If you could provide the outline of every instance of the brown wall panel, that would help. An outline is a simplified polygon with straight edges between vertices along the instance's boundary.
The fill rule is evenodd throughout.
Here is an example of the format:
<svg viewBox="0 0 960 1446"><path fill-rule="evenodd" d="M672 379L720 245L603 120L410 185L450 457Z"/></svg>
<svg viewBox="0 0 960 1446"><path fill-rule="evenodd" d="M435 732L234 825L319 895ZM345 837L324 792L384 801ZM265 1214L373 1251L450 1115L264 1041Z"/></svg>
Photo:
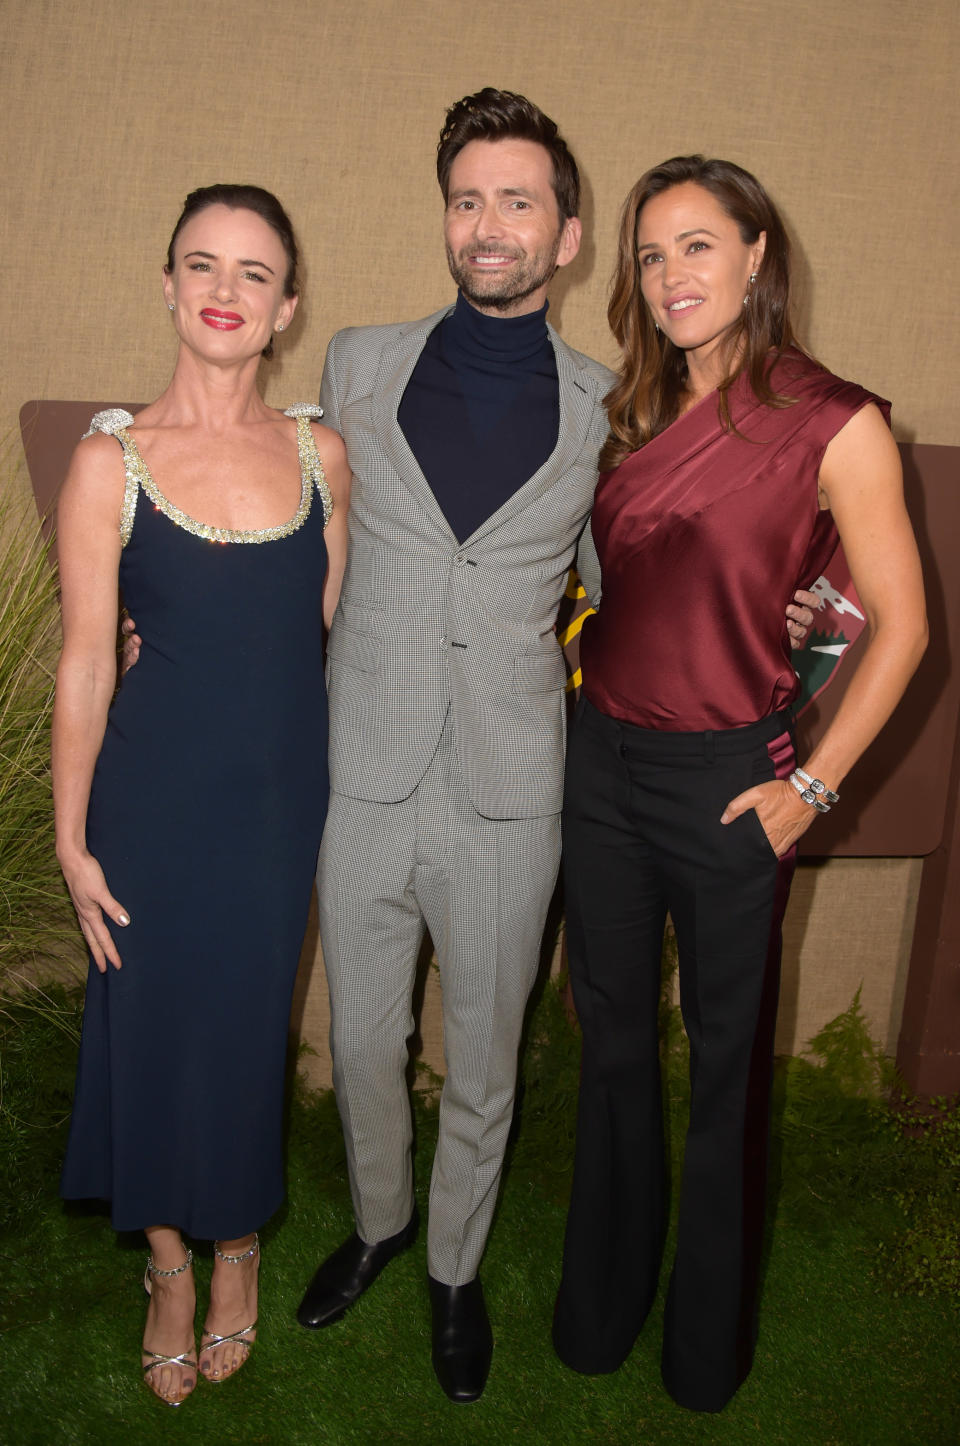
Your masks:
<svg viewBox="0 0 960 1446"><path fill-rule="evenodd" d="M954 662L960 642L960 570L957 566L957 541L960 536L960 448L901 445L906 495L922 558L930 633L928 649L899 706L880 735L842 785L842 803L816 822L800 842L803 856L919 856L931 853L940 843L944 833L948 780L954 752L960 704L960 671ZM833 719L847 683L865 645L865 634L853 645L835 679L802 716L798 731L801 757L808 755Z"/></svg>

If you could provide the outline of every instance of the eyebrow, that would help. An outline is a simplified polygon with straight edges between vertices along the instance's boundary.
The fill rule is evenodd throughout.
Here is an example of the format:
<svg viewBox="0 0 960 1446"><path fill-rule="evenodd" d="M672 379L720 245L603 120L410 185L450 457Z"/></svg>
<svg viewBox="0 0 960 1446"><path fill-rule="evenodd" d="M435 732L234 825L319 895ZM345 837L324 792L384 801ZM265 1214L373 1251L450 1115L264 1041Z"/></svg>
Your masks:
<svg viewBox="0 0 960 1446"><path fill-rule="evenodd" d="M496 195L510 197L514 196L529 199L537 199L537 193L526 188L520 187L498 187L494 189ZM449 194L451 199L458 199L482 195L480 189L475 187L469 188L452 189Z"/></svg>
<svg viewBox="0 0 960 1446"><path fill-rule="evenodd" d="M680 241L695 235L707 235L711 236L715 239L720 239L718 235L705 227L697 227L678 234L674 239ZM639 243L637 247L638 252L643 250L654 249L660 244L656 242Z"/></svg>
<svg viewBox="0 0 960 1446"><path fill-rule="evenodd" d="M253 259L239 259L238 264L242 266L256 266L268 271L272 275L276 274L272 268L264 262ZM196 250L185 254L184 260L194 257L198 257L210 260L217 260L215 253L210 253L200 250Z"/></svg>

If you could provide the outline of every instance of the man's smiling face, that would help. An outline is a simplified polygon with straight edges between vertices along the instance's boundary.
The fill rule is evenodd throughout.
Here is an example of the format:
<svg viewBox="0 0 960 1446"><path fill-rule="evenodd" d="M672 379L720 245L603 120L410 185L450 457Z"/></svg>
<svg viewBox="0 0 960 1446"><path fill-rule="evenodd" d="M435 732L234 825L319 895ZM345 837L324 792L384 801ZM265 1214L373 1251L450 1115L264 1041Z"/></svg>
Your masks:
<svg viewBox="0 0 960 1446"><path fill-rule="evenodd" d="M519 139L470 141L456 156L450 169L444 228L447 257L452 277L469 302L482 312L507 316L537 311L545 302L548 284L556 268L573 260L579 248L581 229L577 218L562 220L553 187L553 163L547 150L536 142Z"/></svg>

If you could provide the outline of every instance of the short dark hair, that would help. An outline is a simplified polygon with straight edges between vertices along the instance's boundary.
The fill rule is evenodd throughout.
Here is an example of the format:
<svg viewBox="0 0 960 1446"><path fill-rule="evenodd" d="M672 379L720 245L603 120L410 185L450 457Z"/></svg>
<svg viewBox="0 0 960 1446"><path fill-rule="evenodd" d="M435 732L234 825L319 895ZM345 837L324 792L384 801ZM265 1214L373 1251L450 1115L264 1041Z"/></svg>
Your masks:
<svg viewBox="0 0 960 1446"><path fill-rule="evenodd" d="M292 224L280 201L270 191L256 185L219 183L195 189L187 197L170 239L167 251L166 270L173 272L175 244L182 229L191 218L213 205L222 205L233 210L250 210L262 218L277 235L283 246L288 261L283 286L283 295L289 298L299 295L298 267L299 250ZM272 339L262 353L269 358L273 353Z"/></svg>
<svg viewBox="0 0 960 1446"><path fill-rule="evenodd" d="M576 162L554 121L523 95L486 87L451 106L446 115L437 147L437 176L445 202L448 197L450 171L455 157L472 140L494 141L512 139L528 140L543 146L550 156L553 170L553 187L561 217L565 220L579 215L580 179Z"/></svg>

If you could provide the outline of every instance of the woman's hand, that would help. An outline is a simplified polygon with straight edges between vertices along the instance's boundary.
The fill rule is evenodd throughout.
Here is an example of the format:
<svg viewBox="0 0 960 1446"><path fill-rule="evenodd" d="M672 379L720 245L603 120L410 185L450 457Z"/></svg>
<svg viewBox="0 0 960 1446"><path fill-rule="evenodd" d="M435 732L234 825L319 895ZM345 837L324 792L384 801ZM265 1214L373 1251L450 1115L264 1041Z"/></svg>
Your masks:
<svg viewBox="0 0 960 1446"><path fill-rule="evenodd" d="M108 959L115 969L121 969L121 960L104 919L105 912L118 924L125 927L130 921L123 907L110 893L102 870L96 859L85 851L72 860L61 860L61 865L82 931L96 965L101 973L105 973Z"/></svg>
<svg viewBox="0 0 960 1446"><path fill-rule="evenodd" d="M778 858L783 856L812 823L816 815L814 808L804 803L797 792L789 782L777 780L755 786L737 796L728 803L721 817L721 824L728 824L751 808L755 810L773 851Z"/></svg>

